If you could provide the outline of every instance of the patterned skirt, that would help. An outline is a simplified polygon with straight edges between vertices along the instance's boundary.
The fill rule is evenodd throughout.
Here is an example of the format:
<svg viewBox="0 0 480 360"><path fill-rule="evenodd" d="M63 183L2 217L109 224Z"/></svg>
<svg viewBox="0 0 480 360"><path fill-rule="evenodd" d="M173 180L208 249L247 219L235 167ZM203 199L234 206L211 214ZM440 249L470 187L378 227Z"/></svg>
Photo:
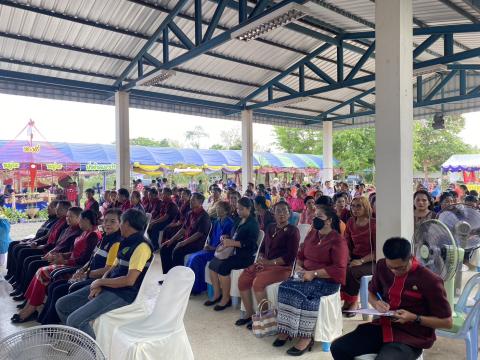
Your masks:
<svg viewBox="0 0 480 360"><path fill-rule="evenodd" d="M320 279L315 279L309 282L289 280L283 282L280 286L278 296L278 314L277 318L278 324L278 332L286 334L293 338L299 337L310 338L314 336L321 297L331 295L339 290L340 285Z"/></svg>

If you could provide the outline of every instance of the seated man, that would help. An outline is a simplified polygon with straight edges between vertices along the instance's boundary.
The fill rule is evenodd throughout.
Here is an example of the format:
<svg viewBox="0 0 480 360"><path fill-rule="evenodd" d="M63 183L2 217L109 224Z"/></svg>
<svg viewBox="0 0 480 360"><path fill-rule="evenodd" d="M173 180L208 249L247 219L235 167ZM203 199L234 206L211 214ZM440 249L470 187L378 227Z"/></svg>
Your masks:
<svg viewBox="0 0 480 360"><path fill-rule="evenodd" d="M79 225L80 219L80 215L83 210L79 207L71 207L67 212L67 217L66 217L68 226L60 235L55 244L55 247L43 256L39 255L28 256L24 261L19 278L15 287L17 291L13 294L15 301L24 299L23 295L26 291L33 277L38 269L51 263L55 255L53 254L66 253L72 250L75 239L82 233Z"/></svg>
<svg viewBox="0 0 480 360"><path fill-rule="evenodd" d="M15 273L16 266L15 259L13 256L14 249L18 247L26 247L29 243L37 240L46 236L51 228L55 223L58 219L56 215L56 207L58 203L56 200L50 202L47 208L48 218L37 231L33 239L27 239L16 241L11 241L8 248L7 267L8 271L5 277L6 281L12 279Z"/></svg>
<svg viewBox="0 0 480 360"><path fill-rule="evenodd" d="M177 216L179 211L177 206L172 199L172 190L169 188L164 188L162 192L162 201L158 203L157 208L152 213L152 219L150 225L148 229L148 234L152 242L155 251L158 249L159 245L158 241L160 232L164 230L166 226L173 222Z"/></svg>
<svg viewBox="0 0 480 360"><path fill-rule="evenodd" d="M130 198L130 194L128 190L124 188L120 188L118 191L118 198L114 206L116 208L120 208L123 213L132 207L129 198Z"/></svg>
<svg viewBox="0 0 480 360"><path fill-rule="evenodd" d="M417 359L422 353L423 349L431 348L435 340L435 328L452 328L452 314L451 307L448 302L442 279L426 268L420 265L411 254L411 246L408 240L401 238L391 238L384 243L383 250L385 257L377 262L374 274L369 286L369 301L375 309L381 312L393 311L393 315L389 317L383 317L370 323L359 325L356 330L334 341L331 347L331 352L335 360L351 360L360 355L374 353L378 354L376 360L402 360Z"/></svg>
<svg viewBox="0 0 480 360"><path fill-rule="evenodd" d="M15 287L15 283L18 284L25 270L24 263L29 257L36 256L36 260L54 248L57 241L62 233L68 226L66 219L67 212L71 205L69 201L58 201L56 208L56 215L57 219L48 232L47 235L25 244L27 246L17 246L13 251L13 262L15 265L15 271L12 278L8 281Z"/></svg>
<svg viewBox="0 0 480 360"><path fill-rule="evenodd" d="M199 193L193 193L190 202L191 210L183 226L173 237L162 244L160 251L162 262L163 272L166 273L172 268L184 264L184 257L189 254L194 253L203 249L205 244L206 239L210 230L211 223L207 212L204 210L202 205L205 199L203 195Z"/></svg>
<svg viewBox="0 0 480 360"><path fill-rule="evenodd" d="M94 330L89 323L102 314L131 303L135 300L146 272L152 259L152 248L143 235L147 220L145 213L135 209L130 209L122 214L120 229L122 238L114 265L103 278L95 280L92 284L59 299L56 304L56 310L61 321L67 325L78 329L95 338Z"/></svg>

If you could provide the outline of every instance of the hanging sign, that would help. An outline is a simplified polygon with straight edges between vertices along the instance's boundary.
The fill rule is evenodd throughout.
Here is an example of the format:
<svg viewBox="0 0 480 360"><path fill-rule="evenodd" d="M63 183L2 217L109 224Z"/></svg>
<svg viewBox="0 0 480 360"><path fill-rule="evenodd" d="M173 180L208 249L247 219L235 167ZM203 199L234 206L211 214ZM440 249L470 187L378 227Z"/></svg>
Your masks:
<svg viewBox="0 0 480 360"><path fill-rule="evenodd" d="M116 170L116 164L99 164L94 162L90 162L86 164L85 169L87 171L112 171Z"/></svg>
<svg viewBox="0 0 480 360"><path fill-rule="evenodd" d="M37 145L33 146L24 146L23 148L23 152L26 153L39 153L41 148L40 145Z"/></svg>
<svg viewBox="0 0 480 360"><path fill-rule="evenodd" d="M59 164L55 162L55 163L46 164L46 169L51 171L55 171L60 170L64 167L63 166L62 164Z"/></svg>
<svg viewBox="0 0 480 360"><path fill-rule="evenodd" d="M20 167L20 163L16 162L8 162L6 163L2 163L2 168L5 170L12 170L19 169Z"/></svg>

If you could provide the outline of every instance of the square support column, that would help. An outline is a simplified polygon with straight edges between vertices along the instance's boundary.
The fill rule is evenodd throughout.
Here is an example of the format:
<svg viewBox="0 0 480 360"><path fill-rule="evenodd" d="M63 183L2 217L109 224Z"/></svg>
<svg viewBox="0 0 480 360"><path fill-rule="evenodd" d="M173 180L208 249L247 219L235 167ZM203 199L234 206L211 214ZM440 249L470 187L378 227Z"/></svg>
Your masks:
<svg viewBox="0 0 480 360"><path fill-rule="evenodd" d="M328 181L326 180L332 181L333 179L333 121L323 121L323 166L322 173L323 177L322 178L323 182Z"/></svg>
<svg viewBox="0 0 480 360"><path fill-rule="evenodd" d="M129 93L127 92L119 91L115 93L115 123L116 145L117 164L116 171L116 185L117 189L122 187L128 189L131 187L130 176L130 156L129 133Z"/></svg>
<svg viewBox="0 0 480 360"><path fill-rule="evenodd" d="M411 240L413 235L413 206L412 202L413 160L413 89L412 78L413 60L412 56L413 30L413 23L412 0L377 0L375 4L376 10L376 51L375 55L376 71L376 182L377 195L376 208L377 219L376 244L377 259L383 257L382 248L385 241L391 236L401 236Z"/></svg>
<svg viewBox="0 0 480 360"><path fill-rule="evenodd" d="M247 184L253 180L253 118L251 110L244 110L241 112L242 130L242 193L247 189Z"/></svg>

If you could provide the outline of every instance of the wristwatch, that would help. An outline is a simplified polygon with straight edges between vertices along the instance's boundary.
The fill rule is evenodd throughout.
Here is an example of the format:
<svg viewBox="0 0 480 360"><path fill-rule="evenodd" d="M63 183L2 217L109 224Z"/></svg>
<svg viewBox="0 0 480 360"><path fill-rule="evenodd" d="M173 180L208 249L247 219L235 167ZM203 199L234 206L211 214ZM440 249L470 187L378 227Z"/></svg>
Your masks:
<svg viewBox="0 0 480 360"><path fill-rule="evenodd" d="M416 320L415 318L414 323L420 325L421 323L421 317L420 315L416 315Z"/></svg>
<svg viewBox="0 0 480 360"><path fill-rule="evenodd" d="M314 274L314 275L317 279L318 276L318 272L315 271Z"/></svg>

